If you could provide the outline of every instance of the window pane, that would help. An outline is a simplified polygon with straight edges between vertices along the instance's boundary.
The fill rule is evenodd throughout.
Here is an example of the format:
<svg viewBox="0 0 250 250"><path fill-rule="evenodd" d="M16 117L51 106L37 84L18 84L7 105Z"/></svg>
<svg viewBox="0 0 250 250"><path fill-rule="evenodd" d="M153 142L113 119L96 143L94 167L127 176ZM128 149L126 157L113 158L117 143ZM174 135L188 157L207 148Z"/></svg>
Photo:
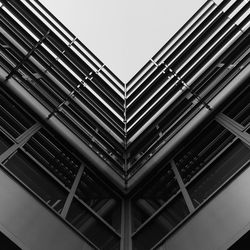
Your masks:
<svg viewBox="0 0 250 250"><path fill-rule="evenodd" d="M230 106L226 108L226 109L223 113L225 114L236 121L244 126L245 126L250 123L250 87L249 87L243 91L233 102Z"/></svg>
<svg viewBox="0 0 250 250"><path fill-rule="evenodd" d="M24 147L27 152L44 166L59 180L67 187L70 188L72 185L78 171L80 163L67 149L52 136L43 129L37 133L28 141Z"/></svg>
<svg viewBox="0 0 250 250"><path fill-rule="evenodd" d="M236 136L233 135L223 127L215 121L213 121L205 128L178 154L174 160L184 182L187 183L195 177L199 172L203 170L206 165L222 150L229 144L230 144Z"/></svg>
<svg viewBox="0 0 250 250"><path fill-rule="evenodd" d="M116 235L101 222L88 211L80 202L75 199L74 199L72 203L66 218L69 222L85 236L93 243L102 250L119 250L120 248L120 240L118 236Z"/></svg>
<svg viewBox="0 0 250 250"><path fill-rule="evenodd" d="M20 108L20 106L15 104L8 96L3 93L0 92L0 101L1 99L0 108L0 115L1 113L0 120L0 127L4 128L11 135L16 138L17 137L29 128L35 123L33 119L28 115L26 113L23 109Z"/></svg>
<svg viewBox="0 0 250 250"><path fill-rule="evenodd" d="M133 250L147 250L154 246L154 245L166 235L186 217L189 213L182 195L178 195L175 199L170 202L162 212L158 214L155 218L143 228L134 235L133 239Z"/></svg>
<svg viewBox="0 0 250 250"><path fill-rule="evenodd" d="M167 165L146 187L133 198L131 203L132 209L132 230L134 231L159 209L162 205L166 202L174 195L178 192L179 188L178 184L171 169L170 165Z"/></svg>
<svg viewBox="0 0 250 250"><path fill-rule="evenodd" d="M0 154L1 154L7 150L13 143L0 131Z"/></svg>
<svg viewBox="0 0 250 250"><path fill-rule="evenodd" d="M8 170L12 172L19 180L34 192L48 204L57 211L60 212L66 200L67 192L62 188L47 174L34 162L22 152L18 151L17 153L8 160L4 164Z"/></svg>
<svg viewBox="0 0 250 250"><path fill-rule="evenodd" d="M92 209L108 222L114 228L120 233L120 226L121 218L120 220L121 212L121 203L114 195L95 175L85 168L80 182L76 191L76 195L83 201Z"/></svg>
<svg viewBox="0 0 250 250"><path fill-rule="evenodd" d="M188 187L188 191L195 206L197 206L200 204L214 192L227 180L240 168L248 161L250 160L250 151L244 144L237 140L213 162L209 165L205 171Z"/></svg>

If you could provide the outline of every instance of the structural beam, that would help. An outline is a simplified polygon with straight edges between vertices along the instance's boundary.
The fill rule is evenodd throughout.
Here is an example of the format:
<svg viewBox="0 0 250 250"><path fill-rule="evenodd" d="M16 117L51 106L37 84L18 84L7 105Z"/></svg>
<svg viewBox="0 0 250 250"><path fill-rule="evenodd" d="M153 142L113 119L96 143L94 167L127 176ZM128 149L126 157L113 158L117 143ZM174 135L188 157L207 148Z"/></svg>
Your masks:
<svg viewBox="0 0 250 250"><path fill-rule="evenodd" d="M3 84L19 98L39 116L41 120L50 126L56 131L63 137L65 138L67 142L71 145L91 163L103 174L111 180L113 184L123 192L124 186L124 181L116 172L112 170L110 166L105 162L97 155L78 137L68 128L55 116L50 113L48 109L47 109L28 92L25 88L21 86L19 82L12 77L6 81L5 80L8 75L6 71L0 68L0 80L1 84Z"/></svg>
<svg viewBox="0 0 250 250"><path fill-rule="evenodd" d="M162 162L166 156L171 154L187 137L190 134L207 118L225 101L228 97L250 78L250 66L249 64L244 68L224 87L208 104L208 105L203 107L196 116L192 119L180 130L155 154L152 158L147 161L141 170L137 172L134 176L132 176L128 183L127 188L127 192L130 192L140 182L157 166ZM210 109L206 108L210 106Z"/></svg>

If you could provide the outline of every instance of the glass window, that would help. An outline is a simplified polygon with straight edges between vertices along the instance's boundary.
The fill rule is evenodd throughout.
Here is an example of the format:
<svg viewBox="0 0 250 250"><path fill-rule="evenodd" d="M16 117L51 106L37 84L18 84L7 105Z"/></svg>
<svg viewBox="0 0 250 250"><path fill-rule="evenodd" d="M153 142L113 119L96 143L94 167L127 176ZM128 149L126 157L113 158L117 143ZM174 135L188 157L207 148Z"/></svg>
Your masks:
<svg viewBox="0 0 250 250"><path fill-rule="evenodd" d="M213 121L206 127L177 155L175 159L176 165L179 171L184 183L187 183L199 173L215 156L229 144L230 144L236 136L233 135L223 127L215 121Z"/></svg>
<svg viewBox="0 0 250 250"><path fill-rule="evenodd" d="M42 164L45 167L59 180L67 187L70 188L72 185L78 171L80 163L67 149L52 136L47 132L43 129L36 134L25 144L24 148L28 154L29 154Z"/></svg>
<svg viewBox="0 0 250 250"><path fill-rule="evenodd" d="M194 205L197 206L200 204L212 194L226 181L239 169L247 162L250 161L250 149L245 146L239 139L231 145L209 165L201 175L193 182L188 186L188 191L190 195Z"/></svg>
<svg viewBox="0 0 250 250"><path fill-rule="evenodd" d="M10 139L6 136L0 131L0 154L2 154L4 152L13 144Z"/></svg>
<svg viewBox="0 0 250 250"><path fill-rule="evenodd" d="M74 199L72 203L66 218L69 222L101 250L120 250L120 238L106 226L89 212L84 205L75 199Z"/></svg>
<svg viewBox="0 0 250 250"><path fill-rule="evenodd" d="M243 91L233 102L232 104L227 107L223 113L230 117L232 119L233 119L244 126L248 125L250 122L250 115L249 117L250 111L250 87L249 87Z"/></svg>
<svg viewBox="0 0 250 250"><path fill-rule="evenodd" d="M32 137L24 146L25 152L41 164L61 183L66 187L70 189L75 179L81 163L70 151L65 148L65 143L47 132L43 129L42 129ZM103 218L118 231L120 231L120 223L121 209L120 202L106 186L92 172L85 168L82 176L76 191L76 196L92 209Z"/></svg>
<svg viewBox="0 0 250 250"><path fill-rule="evenodd" d="M67 196L67 192L61 187L45 172L33 161L24 153L21 151L17 151L11 158L4 163L5 167L12 173L26 186L35 193L49 205L58 212L61 212Z"/></svg>
<svg viewBox="0 0 250 250"><path fill-rule="evenodd" d="M163 211L162 211L156 216L146 225L133 236L133 250L146 250L150 249L160 240L166 235L186 217L189 213L188 209L182 195L178 195L165 207Z"/></svg>
<svg viewBox="0 0 250 250"><path fill-rule="evenodd" d="M76 192L77 197L80 199L92 209L99 215L103 218L120 233L121 211L121 203L114 195L95 175L85 168L81 179Z"/></svg>
<svg viewBox="0 0 250 250"><path fill-rule="evenodd" d="M131 202L132 212L132 230L135 231L151 216L162 206L172 197L178 192L179 188L178 184L174 176L175 175L168 164L146 187L133 198Z"/></svg>
<svg viewBox="0 0 250 250"><path fill-rule="evenodd" d="M4 129L11 135L15 138L16 138L25 131L32 126L35 122L31 117L26 114L23 109L20 108L20 106L15 104L8 96L3 93L0 92L0 101L1 99L0 108L0 114L1 112L0 121L0 126Z"/></svg>

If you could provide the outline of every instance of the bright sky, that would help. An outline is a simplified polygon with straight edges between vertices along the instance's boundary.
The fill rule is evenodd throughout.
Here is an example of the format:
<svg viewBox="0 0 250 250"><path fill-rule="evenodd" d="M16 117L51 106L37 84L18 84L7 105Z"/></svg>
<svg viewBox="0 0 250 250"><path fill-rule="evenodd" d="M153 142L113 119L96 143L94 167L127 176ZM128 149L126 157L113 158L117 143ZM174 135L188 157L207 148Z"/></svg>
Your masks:
<svg viewBox="0 0 250 250"><path fill-rule="evenodd" d="M205 0L72 0L68 1L56 0L39 0L67 27L105 64L124 82L128 82L141 67L164 45L185 22L205 3Z"/></svg>

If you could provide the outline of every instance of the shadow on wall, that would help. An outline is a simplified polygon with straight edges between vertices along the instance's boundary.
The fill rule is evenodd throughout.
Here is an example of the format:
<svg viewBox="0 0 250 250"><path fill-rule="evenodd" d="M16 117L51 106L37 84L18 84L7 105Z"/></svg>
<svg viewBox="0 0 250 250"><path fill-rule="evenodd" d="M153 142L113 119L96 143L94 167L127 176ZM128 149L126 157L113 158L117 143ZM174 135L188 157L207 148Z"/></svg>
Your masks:
<svg viewBox="0 0 250 250"><path fill-rule="evenodd" d="M20 248L13 243L12 241L3 234L0 231L0 243L1 249L12 250L21 250L21 248Z"/></svg>

